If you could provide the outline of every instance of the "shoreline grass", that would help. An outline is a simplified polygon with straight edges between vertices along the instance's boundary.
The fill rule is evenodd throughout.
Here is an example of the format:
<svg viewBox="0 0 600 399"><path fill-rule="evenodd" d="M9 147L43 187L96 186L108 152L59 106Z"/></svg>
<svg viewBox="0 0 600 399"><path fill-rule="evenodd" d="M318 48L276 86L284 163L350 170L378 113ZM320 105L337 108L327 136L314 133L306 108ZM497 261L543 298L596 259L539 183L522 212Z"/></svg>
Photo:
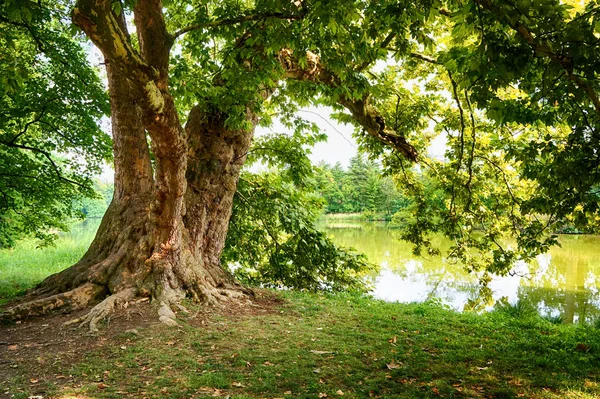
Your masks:
<svg viewBox="0 0 600 399"><path fill-rule="evenodd" d="M39 241L32 238L20 240L13 248L5 249L0 249L0 305L5 303L19 296L40 282L46 277L62 270L80 260L88 248L100 223L100 219L91 219L81 223L73 225L70 232L61 234L55 244L47 247L38 248Z"/></svg>

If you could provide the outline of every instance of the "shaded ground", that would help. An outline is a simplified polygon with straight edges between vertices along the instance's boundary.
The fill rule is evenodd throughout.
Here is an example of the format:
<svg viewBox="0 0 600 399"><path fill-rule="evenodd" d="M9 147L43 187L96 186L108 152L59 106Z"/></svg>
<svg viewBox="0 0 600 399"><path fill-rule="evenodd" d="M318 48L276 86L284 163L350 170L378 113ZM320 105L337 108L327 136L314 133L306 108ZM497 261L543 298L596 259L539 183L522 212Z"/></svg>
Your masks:
<svg viewBox="0 0 600 399"><path fill-rule="evenodd" d="M349 295L279 294L260 290L256 304L217 310L188 306L190 314L179 314L180 328L170 328L156 322L156 312L146 303L137 303L118 313L93 337L85 331L59 326L75 314L28 320L20 324L0 327L0 397L28 398L37 395L46 398L187 398L216 397L241 399L256 398L557 398L600 398L600 331L590 327L556 326L533 315L510 315L500 312L483 316L450 312L432 304L403 305L380 302Z"/></svg>

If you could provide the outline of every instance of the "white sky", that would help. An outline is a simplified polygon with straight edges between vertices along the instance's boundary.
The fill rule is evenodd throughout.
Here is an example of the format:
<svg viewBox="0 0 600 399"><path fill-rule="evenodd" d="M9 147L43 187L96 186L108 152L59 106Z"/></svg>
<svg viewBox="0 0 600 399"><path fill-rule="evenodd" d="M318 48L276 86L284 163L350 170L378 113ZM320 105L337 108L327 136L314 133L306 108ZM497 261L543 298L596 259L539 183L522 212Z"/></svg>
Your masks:
<svg viewBox="0 0 600 399"><path fill-rule="evenodd" d="M349 164L349 160L358 152L357 145L352 135L354 130L354 126L346 124L341 124L331 118L331 109L324 107L311 107L299 111L299 116L317 125L321 131L327 135L327 141L318 143L312 148L311 153L309 157L314 164L323 161L333 165L339 161L346 168ZM275 119L273 125L268 128L258 128L256 134L258 136L265 133L286 133L289 131Z"/></svg>

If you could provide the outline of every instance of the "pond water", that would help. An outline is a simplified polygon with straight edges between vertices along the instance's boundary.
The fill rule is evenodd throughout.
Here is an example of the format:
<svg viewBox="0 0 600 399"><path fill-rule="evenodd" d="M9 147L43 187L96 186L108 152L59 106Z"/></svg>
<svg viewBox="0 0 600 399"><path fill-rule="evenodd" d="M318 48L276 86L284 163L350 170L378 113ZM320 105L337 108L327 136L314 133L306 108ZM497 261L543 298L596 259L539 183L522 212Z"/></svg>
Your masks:
<svg viewBox="0 0 600 399"><path fill-rule="evenodd" d="M337 244L354 248L366 254L370 261L381 266L380 274L372 277L374 285L373 296L387 301L418 302L433 298L437 298L446 304L461 311L469 299L476 299L478 290L477 277L466 272L461 265L450 262L443 257L416 257L411 253L412 245L399 240L397 231L387 228L386 223L370 222L324 222L321 227ZM538 257L533 263L521 265L515 276L495 277L490 285L494 299L498 300L504 297L513 304L520 300L533 305L541 315L561 316L565 322L570 323L581 321L592 322L600 317L600 236L580 235L563 235L558 238L562 246L554 248L548 253ZM440 237L433 243L442 249L450 246L449 242Z"/></svg>

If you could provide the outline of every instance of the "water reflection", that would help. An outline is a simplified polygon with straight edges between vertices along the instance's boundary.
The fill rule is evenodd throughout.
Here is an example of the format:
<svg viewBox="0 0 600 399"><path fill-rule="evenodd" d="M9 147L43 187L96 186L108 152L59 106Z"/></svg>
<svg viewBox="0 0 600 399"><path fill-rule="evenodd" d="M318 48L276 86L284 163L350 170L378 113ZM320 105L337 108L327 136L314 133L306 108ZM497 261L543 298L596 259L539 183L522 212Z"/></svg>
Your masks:
<svg viewBox="0 0 600 399"><path fill-rule="evenodd" d="M380 274L372 277L374 285L373 296L389 301L412 302L436 298L458 310L463 309L468 300L476 298L478 289L477 277L464 271L462 266L449 261L443 257L414 257L411 245L398 240L396 231L388 229L384 223L358 222L347 223L337 222L322 225L322 229L328 233L336 243L363 251L372 262L382 265ZM560 316L568 323L584 320L590 322L600 318L600 236L560 236L561 248L554 248L547 254L540 256L534 263L518 265L515 276L495 277L490 285L495 300L506 297L510 304L522 300L534 306L543 315ZM443 249L450 247L450 242L438 236L433 243Z"/></svg>

